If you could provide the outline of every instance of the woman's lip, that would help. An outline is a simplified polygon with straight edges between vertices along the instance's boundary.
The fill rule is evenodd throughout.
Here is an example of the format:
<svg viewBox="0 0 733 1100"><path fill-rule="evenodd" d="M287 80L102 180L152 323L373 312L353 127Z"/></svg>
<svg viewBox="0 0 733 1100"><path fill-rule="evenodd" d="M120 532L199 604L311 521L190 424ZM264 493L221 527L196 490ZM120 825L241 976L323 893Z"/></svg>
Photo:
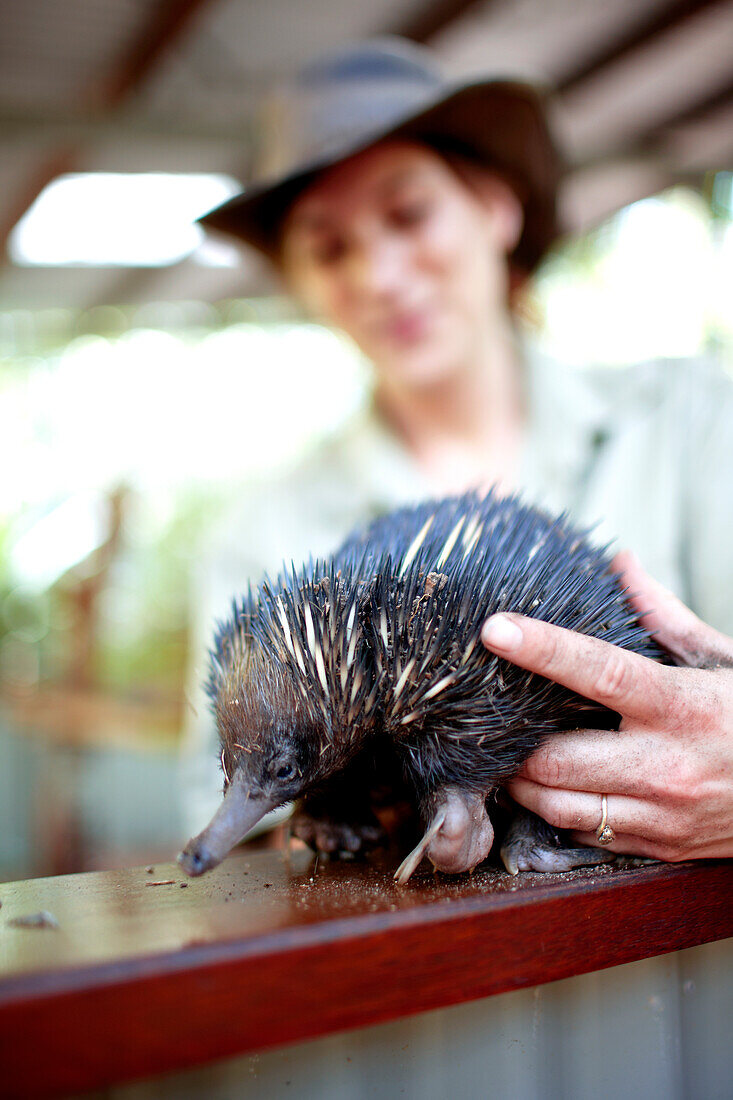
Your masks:
<svg viewBox="0 0 733 1100"><path fill-rule="evenodd" d="M432 319L432 312L426 309L409 310L393 316L380 325L381 333L389 339L399 342L411 342L424 336Z"/></svg>

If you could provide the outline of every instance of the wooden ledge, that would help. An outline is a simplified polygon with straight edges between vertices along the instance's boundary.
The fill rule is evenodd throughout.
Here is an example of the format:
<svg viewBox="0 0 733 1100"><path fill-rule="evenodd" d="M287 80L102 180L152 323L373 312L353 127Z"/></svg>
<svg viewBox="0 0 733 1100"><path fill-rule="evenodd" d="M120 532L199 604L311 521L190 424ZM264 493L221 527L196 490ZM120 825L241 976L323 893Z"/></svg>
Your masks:
<svg viewBox="0 0 733 1100"><path fill-rule="evenodd" d="M594 868L553 876L525 874L513 879L501 871L484 870L454 879L421 870L404 890L391 881L392 864L314 864L309 854L248 853L245 849L199 880L185 880L174 863L143 869L90 873L0 885L0 1053L3 1096L60 1095L181 1068L214 1059L380 1021L624 963L733 935L733 861L648 866L638 869ZM52 913L59 928L16 927L13 918L42 910Z"/></svg>

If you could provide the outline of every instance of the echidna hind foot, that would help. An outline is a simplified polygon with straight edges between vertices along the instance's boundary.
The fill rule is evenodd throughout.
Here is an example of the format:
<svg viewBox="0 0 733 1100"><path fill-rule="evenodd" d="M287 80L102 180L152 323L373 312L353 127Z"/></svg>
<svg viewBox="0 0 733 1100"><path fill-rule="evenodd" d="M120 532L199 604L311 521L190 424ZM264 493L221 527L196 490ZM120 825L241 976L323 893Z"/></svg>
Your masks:
<svg viewBox="0 0 733 1100"><path fill-rule="evenodd" d="M439 791L433 799L434 813L422 839L401 864L394 876L399 885L405 885L426 855L437 870L453 874L471 870L488 856L493 843L494 833L485 805L486 795L453 787L446 787Z"/></svg>
<svg viewBox="0 0 733 1100"><path fill-rule="evenodd" d="M605 849L590 847L571 848L563 847L560 839L548 823L533 813L522 809L517 809L500 849L501 860L509 874L515 875L520 871L532 871L548 873L558 873L578 867L609 862L615 858L614 854Z"/></svg>

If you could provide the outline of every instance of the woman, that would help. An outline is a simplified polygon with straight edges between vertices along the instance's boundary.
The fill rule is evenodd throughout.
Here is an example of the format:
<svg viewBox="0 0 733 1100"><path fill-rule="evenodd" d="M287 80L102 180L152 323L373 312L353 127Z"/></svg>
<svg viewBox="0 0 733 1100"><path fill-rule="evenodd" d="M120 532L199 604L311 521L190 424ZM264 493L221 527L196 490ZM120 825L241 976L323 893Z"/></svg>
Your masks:
<svg viewBox="0 0 733 1100"><path fill-rule="evenodd" d="M375 405L369 418L319 455L309 468L248 506L249 576L292 556L331 550L354 522L407 499L496 482L554 509L569 508L578 522L605 517L603 530L640 550L656 575L689 599L704 618L733 633L727 549L733 529L730 482L733 399L730 385L709 367L659 363L610 381L601 371L577 376L518 346L508 302L557 235L554 204L559 168L537 95L522 85L490 82L456 90L446 87L420 52L401 43L384 42L352 48L312 66L299 77L285 149L290 161L202 221L246 240L272 258L292 293L316 316L348 333L375 365ZM683 668L665 668L592 639L508 614L488 621L483 636L487 648L614 708L623 716L619 738L580 730L539 749L508 788L517 801L587 844L605 843L615 851L670 859L733 855L733 640L702 621L650 578L630 554L616 559L640 609ZM518 867L531 866L531 856L519 855Z"/></svg>

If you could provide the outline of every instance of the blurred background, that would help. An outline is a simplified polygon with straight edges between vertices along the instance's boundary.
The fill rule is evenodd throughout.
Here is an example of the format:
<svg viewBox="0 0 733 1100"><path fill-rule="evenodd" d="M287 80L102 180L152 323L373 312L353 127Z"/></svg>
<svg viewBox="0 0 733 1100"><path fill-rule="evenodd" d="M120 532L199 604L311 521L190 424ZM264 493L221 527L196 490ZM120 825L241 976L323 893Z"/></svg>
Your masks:
<svg viewBox="0 0 733 1100"><path fill-rule="evenodd" d="M178 757L192 671L204 663L190 642L196 592L191 580L207 534L251 483L295 463L369 399L369 370L347 341L297 316L257 257L222 241L204 240L193 219L245 184L256 153L260 94L313 56L345 41L392 32L433 46L455 79L511 74L556 88L552 122L569 164L561 205L571 234L547 260L521 301L521 322L547 350L583 368L593 359L621 365L647 358L710 355L733 361L733 4L728 0L375 0L268 0L27 0L22 4L0 3L0 546L0 879L169 860L183 839Z"/></svg>

